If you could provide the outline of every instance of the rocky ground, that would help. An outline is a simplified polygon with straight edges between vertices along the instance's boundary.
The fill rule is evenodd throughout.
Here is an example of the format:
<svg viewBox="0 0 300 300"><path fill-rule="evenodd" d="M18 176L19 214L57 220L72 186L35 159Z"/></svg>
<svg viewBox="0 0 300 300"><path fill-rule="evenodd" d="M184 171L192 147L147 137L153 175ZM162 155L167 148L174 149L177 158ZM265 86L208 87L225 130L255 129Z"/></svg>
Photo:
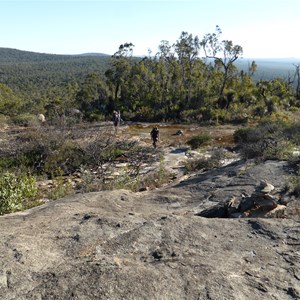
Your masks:
<svg viewBox="0 0 300 300"><path fill-rule="evenodd" d="M97 192L70 196L29 210L0 217L1 242L0 247L0 299L133 299L188 299L214 300L271 299L281 300L290 299L300 299L300 237L299 202L285 193L285 186L291 173L286 162L269 161L258 164L253 161L244 161L237 158L226 162L219 168L187 175L182 174L182 160L187 159L184 137L174 142L164 139L160 145L164 151L166 166L176 173L176 180L158 189L134 193L125 190ZM148 127L140 136L142 142L148 142ZM215 139L221 141L224 134Z"/></svg>

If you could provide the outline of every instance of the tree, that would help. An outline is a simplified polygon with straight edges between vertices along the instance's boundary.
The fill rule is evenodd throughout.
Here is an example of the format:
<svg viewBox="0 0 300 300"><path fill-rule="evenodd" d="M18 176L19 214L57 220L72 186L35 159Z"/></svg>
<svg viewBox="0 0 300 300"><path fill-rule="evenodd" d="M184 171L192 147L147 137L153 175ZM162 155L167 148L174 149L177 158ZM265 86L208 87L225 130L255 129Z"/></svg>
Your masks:
<svg viewBox="0 0 300 300"><path fill-rule="evenodd" d="M125 88L131 69L131 61L133 50L134 45L131 43L120 44L118 51L112 56L111 65L112 67L105 72L105 75L109 82L111 87L113 88L113 97L116 102L118 102L118 98L124 99L126 92Z"/></svg>
<svg viewBox="0 0 300 300"><path fill-rule="evenodd" d="M228 40L224 40L220 41L220 37L222 32L219 26L216 26L216 32L212 34L206 34L203 38L201 42L201 46L203 47L205 54L206 58L214 59L217 68L223 68L223 79L220 87L219 94L219 100L224 100L224 91L227 83L231 76L235 70L235 68L233 64L243 52L242 47L238 45L234 45L232 41ZM229 104L228 100L226 105L227 109L230 103Z"/></svg>
<svg viewBox="0 0 300 300"><path fill-rule="evenodd" d="M252 61L251 66L249 63L248 66L248 76L251 77L252 77L257 70L257 65L255 61Z"/></svg>
<svg viewBox="0 0 300 300"><path fill-rule="evenodd" d="M294 78L292 82L293 83L295 83L296 95L296 99L299 100L300 100L300 64L294 64L295 69Z"/></svg>
<svg viewBox="0 0 300 300"><path fill-rule="evenodd" d="M184 88L185 98L186 101L190 102L191 96L191 90L193 78L193 73L198 57L200 47L200 43L198 37L193 38L192 34L188 34L187 32L182 32L181 36L174 45L176 54L177 54L181 71L182 84Z"/></svg>

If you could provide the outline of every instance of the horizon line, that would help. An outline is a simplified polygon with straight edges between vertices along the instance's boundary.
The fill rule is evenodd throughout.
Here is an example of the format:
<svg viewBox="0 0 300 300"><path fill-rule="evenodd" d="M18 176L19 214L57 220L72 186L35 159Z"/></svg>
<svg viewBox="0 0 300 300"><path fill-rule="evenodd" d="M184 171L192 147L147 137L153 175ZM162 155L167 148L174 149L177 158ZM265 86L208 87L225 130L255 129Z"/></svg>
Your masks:
<svg viewBox="0 0 300 300"><path fill-rule="evenodd" d="M8 49L26 52L36 53L36 54L55 55L70 56L91 55L96 55L111 56L114 54L110 54L103 52L94 52L96 51L77 53L73 54L63 53L65 54L60 53L40 52L39 51L27 50L17 49L19 48L4 47L0 46L0 49ZM273 57L263 57L265 56L257 57L250 56L248 57L244 57L242 56L237 59L291 59L300 60L300 57L289 56ZM132 56L135 57L145 57L149 55L142 54L144 55L138 54Z"/></svg>

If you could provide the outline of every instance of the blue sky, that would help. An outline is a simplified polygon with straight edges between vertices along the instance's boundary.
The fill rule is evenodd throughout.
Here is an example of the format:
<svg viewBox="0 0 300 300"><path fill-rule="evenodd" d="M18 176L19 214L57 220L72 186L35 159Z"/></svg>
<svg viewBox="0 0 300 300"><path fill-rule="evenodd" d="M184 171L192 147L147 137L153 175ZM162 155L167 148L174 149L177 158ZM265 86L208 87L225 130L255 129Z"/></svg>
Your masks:
<svg viewBox="0 0 300 300"><path fill-rule="evenodd" d="M219 25L223 32L222 39L232 40L234 44L242 45L244 52L243 57L247 58L300 57L300 41L299 37L300 25L300 0L294 0L166 0L106 1L98 0L82 1L66 0L62 1L54 0L45 1L41 0L30 1L22 0L12 0L8 1L0 0L0 47L4 47L37 52L60 54L77 54L91 52L98 52L112 54L116 52L120 44L131 41L135 46L133 55L147 55L150 48L155 55L158 46L162 40L166 40L173 44L180 36L183 30L201 39L205 34L215 32L215 26Z"/></svg>

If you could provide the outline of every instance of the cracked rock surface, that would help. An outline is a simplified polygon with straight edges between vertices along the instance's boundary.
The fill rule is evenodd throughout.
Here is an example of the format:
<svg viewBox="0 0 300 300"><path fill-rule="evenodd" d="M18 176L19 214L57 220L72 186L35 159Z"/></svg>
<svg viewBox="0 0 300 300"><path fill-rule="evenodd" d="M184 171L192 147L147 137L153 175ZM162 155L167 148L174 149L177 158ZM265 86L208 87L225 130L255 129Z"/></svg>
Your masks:
<svg viewBox="0 0 300 300"><path fill-rule="evenodd" d="M142 299L174 300L191 299L212 300L273 299L279 300L300 299L300 222L293 205L298 205L297 198L287 206L291 212L284 218L205 218L198 215L201 211L234 197L238 199L254 192L263 179L271 184L275 199L280 199L288 173L285 163L270 161L260 164L238 161L221 168L197 174L168 186L156 190L134 193L125 190L78 194L25 211L0 217L1 242L0 247L0 299Z"/></svg>

